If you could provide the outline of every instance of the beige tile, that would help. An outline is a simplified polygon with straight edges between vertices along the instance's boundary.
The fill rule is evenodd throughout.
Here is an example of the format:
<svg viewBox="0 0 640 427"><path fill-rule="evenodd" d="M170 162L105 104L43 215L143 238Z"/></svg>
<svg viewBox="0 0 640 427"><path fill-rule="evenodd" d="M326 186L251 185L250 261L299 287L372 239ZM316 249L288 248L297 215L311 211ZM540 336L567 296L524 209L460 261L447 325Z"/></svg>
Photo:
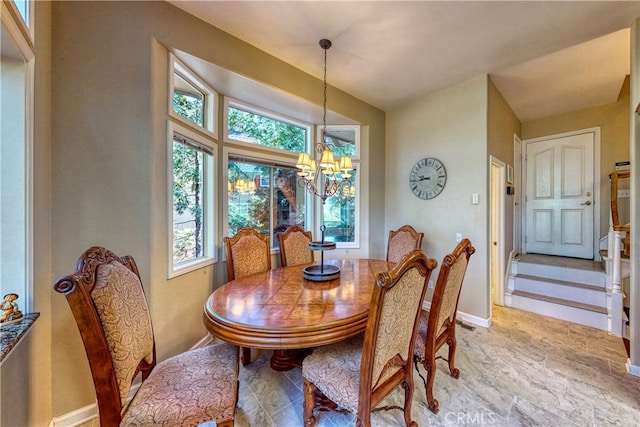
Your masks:
<svg viewBox="0 0 640 427"><path fill-rule="evenodd" d="M488 329L477 326L473 332L457 326L458 347L455 366L460 370L460 379L450 377L446 361L438 359L434 393L440 404L439 414L427 410L424 387L419 377L415 375L415 392L412 405L412 418L421 426L489 425L494 426L571 426L640 425L640 379L626 374L626 356L620 340L595 329L522 311L495 306L493 310L492 326ZM264 352L259 358L247 367L241 367L240 378L241 383L236 426L268 426L289 427L302 426L302 382L300 369L283 372L273 372L269 365L270 352ZM355 426L355 415L320 411L317 415L319 427ZM374 412L372 416L372 426L403 425L402 411ZM403 395L399 390L382 404L402 405ZM446 345L438 354L447 358Z"/></svg>

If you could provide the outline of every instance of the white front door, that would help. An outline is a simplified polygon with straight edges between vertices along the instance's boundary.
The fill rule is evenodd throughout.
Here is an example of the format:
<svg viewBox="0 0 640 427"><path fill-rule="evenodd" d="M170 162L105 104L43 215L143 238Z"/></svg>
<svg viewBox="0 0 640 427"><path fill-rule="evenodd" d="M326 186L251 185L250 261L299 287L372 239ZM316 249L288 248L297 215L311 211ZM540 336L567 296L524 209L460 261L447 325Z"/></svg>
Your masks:
<svg viewBox="0 0 640 427"><path fill-rule="evenodd" d="M526 230L525 249L527 253L534 253L591 259L594 255L593 238L594 216L594 154L595 136L593 132L583 133L526 143L526 183L525 214Z"/></svg>

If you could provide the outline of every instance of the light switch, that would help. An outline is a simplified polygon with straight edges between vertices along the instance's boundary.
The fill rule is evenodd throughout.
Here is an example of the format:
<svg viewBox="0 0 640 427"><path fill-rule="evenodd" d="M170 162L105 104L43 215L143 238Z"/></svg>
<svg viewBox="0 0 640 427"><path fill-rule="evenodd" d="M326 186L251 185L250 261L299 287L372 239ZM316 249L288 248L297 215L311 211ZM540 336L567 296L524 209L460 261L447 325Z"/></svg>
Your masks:
<svg viewBox="0 0 640 427"><path fill-rule="evenodd" d="M473 195L472 193L472 204L476 205L479 204L479 197L478 193L474 193Z"/></svg>

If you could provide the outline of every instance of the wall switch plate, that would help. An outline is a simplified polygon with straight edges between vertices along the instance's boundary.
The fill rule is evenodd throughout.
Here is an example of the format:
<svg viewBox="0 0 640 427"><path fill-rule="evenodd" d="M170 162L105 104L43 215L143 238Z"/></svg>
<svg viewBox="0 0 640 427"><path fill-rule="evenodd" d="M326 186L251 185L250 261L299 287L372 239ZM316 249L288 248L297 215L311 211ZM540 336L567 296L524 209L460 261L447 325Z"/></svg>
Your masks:
<svg viewBox="0 0 640 427"><path fill-rule="evenodd" d="M433 289L434 287L433 281L431 280L429 280L428 283L428 287L429 289Z"/></svg>
<svg viewBox="0 0 640 427"><path fill-rule="evenodd" d="M625 189L621 190L617 190L617 197L620 198L630 198L630 189Z"/></svg>
<svg viewBox="0 0 640 427"><path fill-rule="evenodd" d="M456 233L456 241L457 243L461 242L462 238L462 233Z"/></svg>
<svg viewBox="0 0 640 427"><path fill-rule="evenodd" d="M472 196L472 204L476 205L479 204L479 197L478 193L473 193Z"/></svg>

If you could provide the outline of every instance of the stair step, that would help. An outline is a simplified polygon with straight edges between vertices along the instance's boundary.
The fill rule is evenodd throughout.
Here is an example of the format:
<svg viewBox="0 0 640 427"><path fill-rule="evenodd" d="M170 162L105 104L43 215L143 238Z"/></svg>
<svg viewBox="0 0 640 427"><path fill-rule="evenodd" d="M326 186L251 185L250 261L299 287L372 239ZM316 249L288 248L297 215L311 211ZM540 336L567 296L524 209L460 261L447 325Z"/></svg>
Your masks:
<svg viewBox="0 0 640 427"><path fill-rule="evenodd" d="M512 307L568 321L585 325L603 330L607 330L608 326L607 312L606 308L548 296L516 290L512 293L511 304Z"/></svg>
<svg viewBox="0 0 640 427"><path fill-rule="evenodd" d="M513 295L520 296L528 298L552 303L565 306L571 307L603 314L607 315L607 311L606 307L602 307L594 305L586 304L564 299L554 297L516 290L511 294Z"/></svg>
<svg viewBox="0 0 640 427"><path fill-rule="evenodd" d="M595 286L605 286L605 271L599 263L585 264L591 268L577 268L523 261L518 261L514 267L517 275L523 275L540 277L558 280Z"/></svg>
<svg viewBox="0 0 640 427"><path fill-rule="evenodd" d="M595 306L606 307L606 292L603 284L600 286L535 276L523 274L517 274L515 277L514 286L515 290L557 298Z"/></svg>

